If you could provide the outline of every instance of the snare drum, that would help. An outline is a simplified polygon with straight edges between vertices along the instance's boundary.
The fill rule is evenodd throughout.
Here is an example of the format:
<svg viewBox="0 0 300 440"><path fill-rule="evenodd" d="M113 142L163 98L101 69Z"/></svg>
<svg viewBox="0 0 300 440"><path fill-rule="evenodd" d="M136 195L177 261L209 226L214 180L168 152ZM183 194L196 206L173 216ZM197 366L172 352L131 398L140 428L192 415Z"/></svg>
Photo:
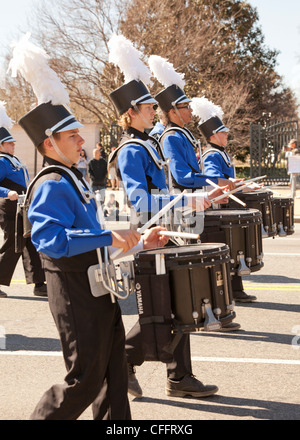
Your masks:
<svg viewBox="0 0 300 440"><path fill-rule="evenodd" d="M217 230L224 235L224 241L230 248L232 268L235 274L240 276L247 275L259 270L263 267L262 233L262 216L260 211L255 209L233 209L224 209L220 210L209 210L205 211L204 228L204 233L209 237L210 230L216 236Z"/></svg>
<svg viewBox="0 0 300 440"><path fill-rule="evenodd" d="M273 211L273 193L270 191L265 191L259 190L256 191L236 193L236 195L241 201L246 202L247 208L258 209L262 214L262 237L265 238L269 237L273 237L277 234L276 225L274 218ZM228 208L236 208L238 203L229 198Z"/></svg>
<svg viewBox="0 0 300 440"><path fill-rule="evenodd" d="M213 331L230 322L236 317L233 308L232 291L230 277L230 256L229 247L223 243L208 243L206 244L193 244L185 246L163 248L144 251L137 254L134 261L138 312L142 329L143 323L154 323L158 325L171 319L171 329L173 333L182 332L187 333L197 331L202 328Z"/></svg>
<svg viewBox="0 0 300 440"><path fill-rule="evenodd" d="M293 198L273 198L273 205L274 219L276 223L277 227L277 232L279 236L283 236L290 235L294 233L294 202Z"/></svg>

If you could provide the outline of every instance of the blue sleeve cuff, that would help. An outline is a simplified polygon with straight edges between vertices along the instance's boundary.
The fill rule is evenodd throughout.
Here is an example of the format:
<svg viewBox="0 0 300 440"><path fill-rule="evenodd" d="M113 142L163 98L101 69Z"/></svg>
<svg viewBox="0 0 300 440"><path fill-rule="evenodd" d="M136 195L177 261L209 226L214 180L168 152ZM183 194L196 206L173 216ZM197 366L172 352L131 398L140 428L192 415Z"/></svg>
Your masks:
<svg viewBox="0 0 300 440"><path fill-rule="evenodd" d="M66 235L68 243L68 254L65 256L70 257L76 255L94 250L98 248L109 246L112 244L112 236L110 230L103 230L100 232L95 230L83 229L78 229L74 230L73 229L69 230L66 230Z"/></svg>

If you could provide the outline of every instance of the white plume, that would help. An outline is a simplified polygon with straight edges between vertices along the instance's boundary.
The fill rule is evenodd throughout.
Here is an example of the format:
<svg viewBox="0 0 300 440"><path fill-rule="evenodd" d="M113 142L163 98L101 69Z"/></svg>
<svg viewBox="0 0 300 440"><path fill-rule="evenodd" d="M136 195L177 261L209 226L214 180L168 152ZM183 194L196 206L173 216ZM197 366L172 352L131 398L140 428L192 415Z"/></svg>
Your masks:
<svg viewBox="0 0 300 440"><path fill-rule="evenodd" d="M153 74L162 85L166 88L172 85L176 85L182 89L184 89L185 83L184 78L184 74L178 73L175 69L173 65L165 59L159 56L155 55L151 55L148 61L150 68Z"/></svg>
<svg viewBox="0 0 300 440"><path fill-rule="evenodd" d="M13 124L13 122L7 114L6 111L6 102L4 101L0 101L0 127L4 127L5 129L9 130L12 128Z"/></svg>
<svg viewBox="0 0 300 440"><path fill-rule="evenodd" d="M200 125L212 117L217 116L221 121L224 113L221 107L208 100L205 96L204 96L200 98L194 97L196 98L192 98L191 106L193 110L194 115L199 117L200 121L199 120Z"/></svg>
<svg viewBox="0 0 300 440"><path fill-rule="evenodd" d="M125 84L133 80L141 80L144 84L149 85L151 84L151 74L150 70L146 64L141 60L143 54L133 46L132 42L126 38L122 35L118 35L114 34L110 39L108 43L109 51L109 62L110 62L118 66L123 73L125 77Z"/></svg>
<svg viewBox="0 0 300 440"><path fill-rule="evenodd" d="M49 57L46 52L29 41L30 33L26 33L17 43L12 43L13 51L13 57L10 62L8 70L12 72L12 76L16 77L18 71L28 83L30 83L37 98L39 105L51 101L53 105L69 105L69 97L65 87L61 82L56 73L49 67L48 63Z"/></svg>

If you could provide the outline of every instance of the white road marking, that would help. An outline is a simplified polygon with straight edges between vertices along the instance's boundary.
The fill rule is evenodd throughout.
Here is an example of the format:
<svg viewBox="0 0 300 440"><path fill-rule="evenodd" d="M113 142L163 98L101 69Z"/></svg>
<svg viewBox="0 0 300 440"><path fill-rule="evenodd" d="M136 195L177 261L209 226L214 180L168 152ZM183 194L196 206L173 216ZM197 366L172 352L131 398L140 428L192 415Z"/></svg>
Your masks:
<svg viewBox="0 0 300 440"><path fill-rule="evenodd" d="M37 356L54 357L60 357L62 356L62 352L54 351L53 352L49 351L24 351L26 350L12 351L0 350L0 357L1 355L8 356L33 356L33 357Z"/></svg>
<svg viewBox="0 0 300 440"><path fill-rule="evenodd" d="M300 256L300 253L279 253L281 252L273 253L265 253L264 251L264 256Z"/></svg>
<svg viewBox="0 0 300 440"><path fill-rule="evenodd" d="M192 356L192 361L205 362L213 362L234 363L245 363L266 364L275 364L296 365L300 365L300 360L275 359L271 359L249 358L229 358L207 357L200 357L194 356L193 358Z"/></svg>
<svg viewBox="0 0 300 440"><path fill-rule="evenodd" d="M233 358L211 357L203 357L193 356L191 361L202 362L212 362L235 363L243 363L266 364L273 364L296 365L300 365L300 360L278 359L273 359L251 358ZM51 352L43 351L10 351L0 350L0 355L7 356L29 356L38 357L36 356L45 357L62 357L62 352L55 351Z"/></svg>

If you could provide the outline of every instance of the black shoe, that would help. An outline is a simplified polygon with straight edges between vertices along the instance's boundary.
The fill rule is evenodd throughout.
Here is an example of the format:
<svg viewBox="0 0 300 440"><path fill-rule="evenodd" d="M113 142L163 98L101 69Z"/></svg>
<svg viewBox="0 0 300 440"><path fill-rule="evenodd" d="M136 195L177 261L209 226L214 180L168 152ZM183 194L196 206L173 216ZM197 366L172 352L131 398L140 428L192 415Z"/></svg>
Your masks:
<svg viewBox="0 0 300 440"><path fill-rule="evenodd" d="M167 396L176 397L183 397L187 396L198 397L207 397L212 395L218 392L218 387L213 385L204 385L203 383L196 379L194 375L186 375L182 380L178 381L168 379L167 382L165 391Z"/></svg>
<svg viewBox="0 0 300 440"><path fill-rule="evenodd" d="M0 289L0 298L7 298L7 294L1 290L1 287Z"/></svg>
<svg viewBox="0 0 300 440"><path fill-rule="evenodd" d="M241 325L237 323L233 322L230 322L232 323L222 325L220 329L219 329L215 331L222 332L227 332L236 331L241 329Z"/></svg>
<svg viewBox="0 0 300 440"><path fill-rule="evenodd" d="M233 298L235 302L249 303L253 302L257 300L257 297L255 296L246 294L244 291L233 291Z"/></svg>
<svg viewBox="0 0 300 440"><path fill-rule="evenodd" d="M227 332L239 330L241 329L241 325L237 323L232 322L227 324L221 325L221 327L215 330L210 330L210 332ZM206 331L203 327L201 330L202 331Z"/></svg>
<svg viewBox="0 0 300 440"><path fill-rule="evenodd" d="M132 395L136 397L142 397L143 393L135 374L135 369L134 365L130 364L128 364L128 392Z"/></svg>
<svg viewBox="0 0 300 440"><path fill-rule="evenodd" d="M38 283L40 284L35 284L35 286L33 292L34 295L37 296L47 297L47 285L44 283Z"/></svg>

